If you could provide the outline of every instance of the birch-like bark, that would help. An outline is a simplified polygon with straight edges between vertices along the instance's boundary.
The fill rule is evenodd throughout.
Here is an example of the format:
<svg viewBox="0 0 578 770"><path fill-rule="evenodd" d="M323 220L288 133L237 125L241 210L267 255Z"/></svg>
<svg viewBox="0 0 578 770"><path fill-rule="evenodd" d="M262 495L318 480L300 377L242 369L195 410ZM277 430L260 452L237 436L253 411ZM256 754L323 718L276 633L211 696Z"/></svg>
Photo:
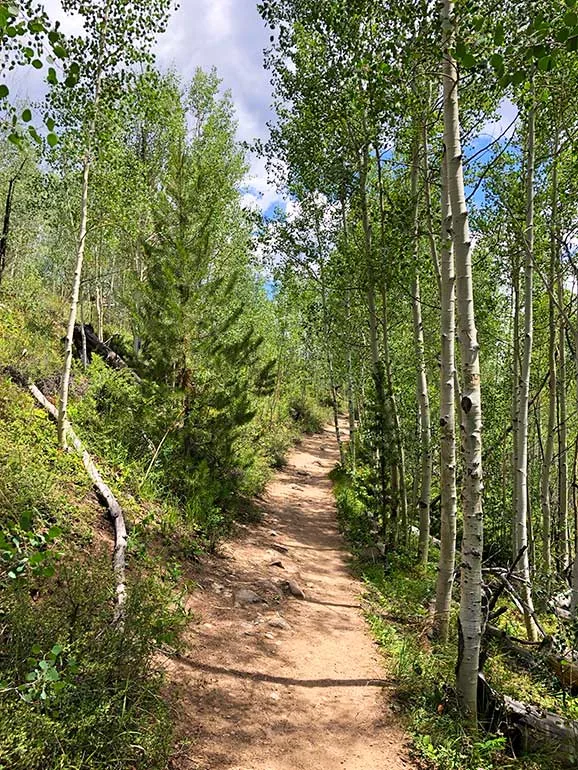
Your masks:
<svg viewBox="0 0 578 770"><path fill-rule="evenodd" d="M460 133L457 66L452 54L455 42L454 0L442 0L442 23L444 32L443 71L443 93L444 137L448 166L448 183L452 214L452 223L456 270L456 295L459 318L459 335L462 369L462 384L461 411L464 457L463 504L463 524L460 617L460 646L457 665L457 692L462 711L472 728L477 728L477 689L482 628L482 552L483 548L482 469L482 422L479 353L474 305L469 221L464 189L463 163Z"/></svg>
<svg viewBox="0 0 578 770"><path fill-rule="evenodd" d="M551 551L551 507L550 476L554 450L554 439L556 424L556 326L554 296L558 258L557 226L558 192L558 154L559 136L556 130L554 145L551 190L550 264L549 269L549 368L548 419L546 441L544 452L544 459L541 471L540 487L542 518L542 558L544 571L549 576L552 568Z"/></svg>
<svg viewBox="0 0 578 770"><path fill-rule="evenodd" d="M419 275L416 271L413 282L412 293L412 311L417 372L417 378L416 382L419 407L420 447L420 483L417 503L419 518L419 534L418 557L419 565L426 567L429 554L430 524L430 508L432 465L431 446L431 419L425 360L425 347L421 306L421 293Z"/></svg>
<svg viewBox="0 0 578 770"><path fill-rule="evenodd" d="M520 387L518 409L518 450L516 476L516 541L519 549L525 549L518 563L518 573L521 579L520 590L524 605L524 616L527 634L530 641L537 641L537 631L533 617L533 604L530 579L530 570L528 548L528 449L530 381L533 339L533 281L535 232L534 227L535 131L535 112L533 104L528 110L527 127L526 211L525 236L524 287L524 328L523 351L520 375Z"/></svg>
<svg viewBox="0 0 578 770"><path fill-rule="evenodd" d="M395 394L392 371L389 338L389 311L388 286L386 281L382 287L383 360L385 373L389 415L389 428L393 433L392 450L392 510L395 520L392 535L392 544L396 546L399 529L399 525L401 520L403 542L406 547L409 539L408 510L405 457L405 451L400 419ZM378 141L374 145L378 183L378 195L380 218L381 251L384 262L386 258L385 214L383 185L382 178L382 167ZM396 517L399 509L400 516Z"/></svg>
<svg viewBox="0 0 578 770"><path fill-rule="evenodd" d="M557 379L558 395L558 422L559 426L558 437L558 471L559 527L558 537L559 549L560 569L561 573L568 567L569 561L568 506L568 490L567 419L566 384L566 341L565 336L566 328L564 319L560 313L558 332L559 336L558 375ZM558 285L557 287L558 299L559 308L564 308L564 282L563 271L559 263Z"/></svg>
<svg viewBox="0 0 578 770"><path fill-rule="evenodd" d="M519 269L518 258L514 257L512 267L512 293L513 315L513 331L512 338L513 342L512 359L512 404L511 408L512 430L512 477L514 481L512 489L511 531L512 563L515 561L520 550L517 539L518 535L516 523L516 513L518 509L518 488L515 482L518 467L519 431L519 398L520 376L520 295Z"/></svg>
<svg viewBox="0 0 578 770"><path fill-rule="evenodd" d="M432 468L431 443L431 419L425 357L425 346L423 326L420 279L418 266L419 256L419 240L418 221L419 203L418 186L419 164L419 150L418 139L416 135L412 152L411 179L411 191L413 211L413 254L414 272L412 288L412 311L416 372L416 390L419 412L420 457L419 464L420 480L417 501L419 527L418 562L424 568L427 564L429 553L431 484Z"/></svg>
<svg viewBox="0 0 578 770"><path fill-rule="evenodd" d="M89 205L89 184L91 169L93 147L96 130L96 123L100 100L103 72L104 51L106 38L110 3L106 5L99 42L98 58L96 63L94 100L92 106L92 114L89 126L86 149L84 154L81 189L81 197L80 220L77 243L76 260L72 294L65 343L64 361L58 408L57 425L59 443L63 448L67 448L67 441L68 423L67 412L73 352L73 336L77 313L88 225Z"/></svg>
<svg viewBox="0 0 578 770"><path fill-rule="evenodd" d="M435 604L434 627L439 638L445 643L448 639L452 592L455 564L457 500L456 477L455 398L455 267L451 233L452 229L451 212L447 176L447 165L445 155L442 161L442 182L441 201L442 235L440 271L441 301L441 366L440 377L441 477L441 507L440 552Z"/></svg>

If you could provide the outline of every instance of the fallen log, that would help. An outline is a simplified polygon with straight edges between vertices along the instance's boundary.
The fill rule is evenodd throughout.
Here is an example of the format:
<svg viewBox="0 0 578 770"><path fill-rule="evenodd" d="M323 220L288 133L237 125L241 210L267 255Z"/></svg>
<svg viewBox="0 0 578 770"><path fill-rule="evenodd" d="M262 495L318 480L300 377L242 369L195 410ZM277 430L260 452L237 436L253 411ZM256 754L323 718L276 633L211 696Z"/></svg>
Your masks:
<svg viewBox="0 0 578 770"><path fill-rule="evenodd" d="M552 637L548 636L538 643L531 643L508 636L505 631L488 624L485 632L488 636L498 639L511 652L529 667L534 667L541 662L557 676L562 686L573 694L578 693L578 663L565 657L557 656L552 653ZM532 655L527 648L534 647L537 654Z"/></svg>
<svg viewBox="0 0 578 770"><path fill-rule="evenodd" d="M73 341L76 351L82 360L85 350L87 361L90 362L93 353L97 354L112 368L119 370L127 370L134 377L136 381L141 382L140 378L128 365L121 356L105 343L100 340L90 324L81 324L77 323L74 328Z"/></svg>
<svg viewBox="0 0 578 770"><path fill-rule="evenodd" d="M126 552L128 535L122 509L108 485L104 481L96 465L68 422L65 427L67 439L81 457L86 471L93 483L99 499L108 510L113 522L115 537L115 543L113 555L113 566L116 583L116 606L114 618L115 622L122 624L126 599ZM3 372L19 385L29 391L36 400L50 415L56 422L58 415L57 408L52 402L48 400L36 385L28 380L24 375L11 367L4 367Z"/></svg>
<svg viewBox="0 0 578 770"><path fill-rule="evenodd" d="M478 680L478 700L481 712L485 715L487 725L491 732L500 732L508 737L511 751L516 755L536 751L543 753L545 747L555 752L558 762L566 766L575 766L578 760L578 722L565 719L557 714L544 710L537 706L524 703L496 691L488 685L481 673Z"/></svg>

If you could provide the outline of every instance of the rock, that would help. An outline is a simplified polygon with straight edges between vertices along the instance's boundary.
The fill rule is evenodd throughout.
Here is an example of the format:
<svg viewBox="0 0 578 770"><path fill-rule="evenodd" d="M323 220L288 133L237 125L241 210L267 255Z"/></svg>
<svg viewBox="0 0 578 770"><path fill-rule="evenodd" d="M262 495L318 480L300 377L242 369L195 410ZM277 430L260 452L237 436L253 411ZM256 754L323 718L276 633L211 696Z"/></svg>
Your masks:
<svg viewBox="0 0 578 770"><path fill-rule="evenodd" d="M278 534L275 530L271 530L269 534L273 537L277 537L278 535Z"/></svg>
<svg viewBox="0 0 578 770"><path fill-rule="evenodd" d="M284 569L284 565L280 559L275 559L269 563L269 566L273 567L277 567L283 569Z"/></svg>
<svg viewBox="0 0 578 770"><path fill-rule="evenodd" d="M260 603L264 603L264 599L257 594L252 590L243 588L235 592L234 597L234 602L236 606L243 606Z"/></svg>
<svg viewBox="0 0 578 770"><path fill-rule="evenodd" d="M296 470L295 471L296 475L298 475L304 477L310 477L311 475L311 473L305 470L298 469Z"/></svg>
<svg viewBox="0 0 578 770"><path fill-rule="evenodd" d="M283 545L279 544L272 544L271 547L272 548L277 551L281 553L287 553L289 552L289 548Z"/></svg>
<svg viewBox="0 0 578 770"><path fill-rule="evenodd" d="M268 621L268 625L271 627L280 629L289 630L292 628L287 621L281 616L277 616L272 618Z"/></svg>
<svg viewBox="0 0 578 770"><path fill-rule="evenodd" d="M305 594L299 585L295 581L291 580L286 580L281 583L281 587L284 592L289 594L297 598L301 599L305 599Z"/></svg>

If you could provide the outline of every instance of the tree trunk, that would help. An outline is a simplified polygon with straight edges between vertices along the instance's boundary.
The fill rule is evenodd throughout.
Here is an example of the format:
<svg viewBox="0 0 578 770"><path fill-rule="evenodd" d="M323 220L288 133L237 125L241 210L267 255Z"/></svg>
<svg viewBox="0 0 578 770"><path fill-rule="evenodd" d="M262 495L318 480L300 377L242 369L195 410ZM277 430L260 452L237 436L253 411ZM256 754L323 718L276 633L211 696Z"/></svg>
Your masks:
<svg viewBox="0 0 578 770"><path fill-rule="evenodd" d="M416 134L412 151L411 180L411 191L413 211L413 252L414 274L412 288L412 311L416 372L416 390L419 414L420 459L419 463L420 481L417 503L419 526L418 559L420 565L425 568L427 564L429 552L431 484L432 469L431 446L431 420L426 366L419 269L419 239L418 220L419 204L418 185L419 163L419 142Z"/></svg>
<svg viewBox="0 0 578 770"><path fill-rule="evenodd" d="M560 313L559 324L559 348L557 385L558 389L558 451L559 457L558 461L559 529L558 537L559 549L560 571L563 572L569 565L568 504L567 415L566 390L566 341L565 336L566 328L564 319ZM564 308L564 279L562 269L559 265L558 286L558 304L560 308Z"/></svg>
<svg viewBox="0 0 578 770"><path fill-rule="evenodd" d="M451 206L448 193L446 156L442 160L442 191L441 202L442 224L442 239L440 273L441 285L441 359L440 392L441 460L441 542L435 604L434 627L439 638L444 642L448 640L451 600L455 565L457 498L456 477L455 400L454 384L455 380L455 273L454 255L451 239Z"/></svg>
<svg viewBox="0 0 578 770"><path fill-rule="evenodd" d="M67 448L67 429L68 423L67 414L73 350L73 336L78 306L87 232L89 204L89 184L91 168L91 154L95 138L103 72L103 66L104 54L110 5L111 0L108 0L104 10L99 42L98 58L96 66L94 99L92 106L92 115L88 132L87 144L84 155L81 190L80 222L77 245L75 269L71 302L65 344L64 361L57 421L59 443L63 448Z"/></svg>
<svg viewBox="0 0 578 770"><path fill-rule="evenodd" d="M520 590L525 605L533 612L533 602L530 581L530 569L528 553L528 525L528 451L530 380L533 338L533 274L534 252L534 187L535 165L535 112L533 105L529 108L527 123L526 214L524 280L524 334L518 409L518 465L515 478L516 490L516 540L520 549L525 548L519 563L518 575L523 579ZM529 640L535 641L537 637L536 628L530 611L524 610L524 617Z"/></svg>
<svg viewBox="0 0 578 770"><path fill-rule="evenodd" d="M464 187L458 96L458 71L452 53L455 43L454 0L443 0L442 21L444 32L443 91L444 137L448 166L448 184L451 207L456 269L456 295L459 318L459 336L461 357L463 390L461 404L464 458L463 505L463 525L460 616L460 647L457 665L457 686L459 701L463 712L471 727L477 728L477 685L482 627L482 553L483 549L482 476L482 425L479 350L475 320L469 223Z"/></svg>
<svg viewBox="0 0 578 770"><path fill-rule="evenodd" d="M544 570L549 577L552 568L551 555L551 507L550 476L554 450L554 436L556 425L556 326L554 296L558 258L557 226L558 190L558 154L559 136L556 130L553 153L553 164L551 188L550 264L549 269L549 348L548 352L549 368L548 419L546 440L543 463L541 471L540 488L542 516L542 558Z"/></svg>
<svg viewBox="0 0 578 770"><path fill-rule="evenodd" d="M427 564L429 552L430 518L431 481L432 471L431 444L431 421L425 359L425 348L421 307L421 297L419 276L416 272L413 283L412 294L412 310L417 370L417 397L419 405L420 447L420 484L417 504L419 516L419 537L418 556L419 564L424 568Z"/></svg>

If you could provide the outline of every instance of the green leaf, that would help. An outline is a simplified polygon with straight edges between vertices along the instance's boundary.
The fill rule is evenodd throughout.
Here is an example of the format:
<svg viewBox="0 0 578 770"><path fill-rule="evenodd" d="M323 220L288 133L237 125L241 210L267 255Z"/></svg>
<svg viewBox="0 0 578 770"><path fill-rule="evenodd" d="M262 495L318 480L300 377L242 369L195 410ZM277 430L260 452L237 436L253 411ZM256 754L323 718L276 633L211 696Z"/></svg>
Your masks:
<svg viewBox="0 0 578 770"><path fill-rule="evenodd" d="M31 63L34 68L37 69L41 69L43 66L42 62L38 59L34 59Z"/></svg>
<svg viewBox="0 0 578 770"><path fill-rule="evenodd" d="M63 650L62 646L58 644L55 644L51 650L51 654L55 657L59 657L57 656L60 655Z"/></svg>
<svg viewBox="0 0 578 770"><path fill-rule="evenodd" d="M53 667L53 668L48 669L47 673L46 674L46 679L51 682L55 682L59 680L60 679L60 675L57 669Z"/></svg>
<svg viewBox="0 0 578 770"><path fill-rule="evenodd" d="M41 138L36 130L33 126L29 126L28 129L29 134L36 143L41 144Z"/></svg>
<svg viewBox="0 0 578 770"><path fill-rule="evenodd" d="M474 56L470 53L466 52L462 59L462 65L468 69L473 68L476 64L476 60Z"/></svg>
<svg viewBox="0 0 578 770"><path fill-rule="evenodd" d="M9 95L9 91L8 87L4 84L0 84L0 98L5 98Z"/></svg>
<svg viewBox="0 0 578 770"><path fill-rule="evenodd" d="M572 28L578 24L578 14L573 11L568 11L563 18L563 23L568 27Z"/></svg>
<svg viewBox="0 0 578 770"><path fill-rule="evenodd" d="M53 51L55 55L59 58L63 59L67 57L67 52L65 48L60 44L56 42L53 46Z"/></svg>
<svg viewBox="0 0 578 770"><path fill-rule="evenodd" d="M526 77L526 72L523 70L518 70L513 74L512 79L512 83L515 85L519 85L521 84L525 81Z"/></svg>
<svg viewBox="0 0 578 770"><path fill-rule="evenodd" d="M57 144L59 140L57 135L53 133L49 133L47 136L46 140L48 144L51 148L54 148Z"/></svg>
<svg viewBox="0 0 578 770"><path fill-rule="evenodd" d="M58 537L62 534L62 529L57 526L52 526L49 530L47 534L48 539L52 540ZM49 117L46 121L46 124L51 132L54 127L54 121ZM56 136L56 141L53 145L47 136L47 140L51 147L58 141ZM52 134L51 137L56 135Z"/></svg>
<svg viewBox="0 0 578 770"><path fill-rule="evenodd" d="M551 71L552 67L552 56L545 56L538 60L538 69L543 72Z"/></svg>
<svg viewBox="0 0 578 770"><path fill-rule="evenodd" d="M36 644L34 644L31 649L32 654L36 655L40 655L42 651L40 645Z"/></svg>
<svg viewBox="0 0 578 770"><path fill-rule="evenodd" d="M48 661L46 660L40 660L39 663L39 667L43 672L47 671L50 665Z"/></svg>
<svg viewBox="0 0 578 770"><path fill-rule="evenodd" d="M58 82L56 71L53 67L49 67L48 72L47 78L47 82L52 85L56 85Z"/></svg>
<svg viewBox="0 0 578 770"><path fill-rule="evenodd" d="M45 120L45 124L49 131L53 131L53 130L55 126L55 122L53 118L49 117L48 116ZM57 528L51 528L48 533L47 537L51 537L51 533L52 529L60 529L56 527ZM57 537L60 533L59 531L54 537Z"/></svg>
<svg viewBox="0 0 578 770"><path fill-rule="evenodd" d="M22 113L22 120L25 122L30 122L32 118L32 114L30 109L26 108Z"/></svg>
<svg viewBox="0 0 578 770"><path fill-rule="evenodd" d="M490 64L494 70L503 70L504 64L503 56L495 52L490 58Z"/></svg>
<svg viewBox="0 0 578 770"><path fill-rule="evenodd" d="M505 38L505 34L503 24L499 23L496 27L494 34L494 41L495 45L500 46L504 44Z"/></svg>

